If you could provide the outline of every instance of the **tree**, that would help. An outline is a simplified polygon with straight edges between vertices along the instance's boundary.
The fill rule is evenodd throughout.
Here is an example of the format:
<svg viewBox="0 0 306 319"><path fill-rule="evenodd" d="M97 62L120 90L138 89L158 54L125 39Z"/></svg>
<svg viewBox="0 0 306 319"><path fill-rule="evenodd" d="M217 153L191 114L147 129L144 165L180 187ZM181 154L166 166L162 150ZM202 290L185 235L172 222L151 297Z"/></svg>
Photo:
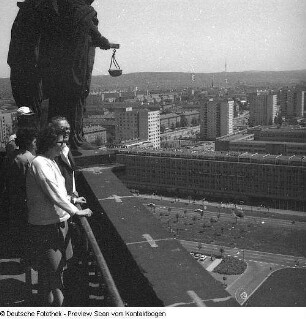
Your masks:
<svg viewBox="0 0 306 319"><path fill-rule="evenodd" d="M160 133L164 133L166 128L165 129L165 125L161 125L160 128Z"/></svg>
<svg viewBox="0 0 306 319"><path fill-rule="evenodd" d="M191 121L191 125L194 126L198 125L198 121L194 116Z"/></svg>
<svg viewBox="0 0 306 319"><path fill-rule="evenodd" d="M202 249L202 243L200 242L198 242L197 246L199 251Z"/></svg>
<svg viewBox="0 0 306 319"><path fill-rule="evenodd" d="M103 145L103 140L101 136L96 136L95 139L95 143L98 147L99 146Z"/></svg>
<svg viewBox="0 0 306 319"><path fill-rule="evenodd" d="M184 210L184 217L186 217L188 212L187 210Z"/></svg>
<svg viewBox="0 0 306 319"><path fill-rule="evenodd" d="M221 255L221 258L223 258L224 251L225 251L223 247L222 246L219 250Z"/></svg>
<svg viewBox="0 0 306 319"><path fill-rule="evenodd" d="M181 122L180 120L181 127L187 127L188 125L188 121L185 115L182 115L181 118Z"/></svg>
<svg viewBox="0 0 306 319"><path fill-rule="evenodd" d="M282 125L283 121L283 119L280 113L278 113L276 117L275 115L274 121L274 125L275 124L279 127Z"/></svg>

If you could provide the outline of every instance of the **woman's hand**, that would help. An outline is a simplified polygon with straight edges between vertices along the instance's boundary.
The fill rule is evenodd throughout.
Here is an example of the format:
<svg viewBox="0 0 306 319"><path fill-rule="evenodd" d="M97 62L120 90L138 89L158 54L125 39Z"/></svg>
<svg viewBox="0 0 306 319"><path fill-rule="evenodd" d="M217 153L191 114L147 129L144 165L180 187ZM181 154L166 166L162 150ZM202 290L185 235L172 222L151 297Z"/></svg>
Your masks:
<svg viewBox="0 0 306 319"><path fill-rule="evenodd" d="M85 216L89 217L94 213L88 208L86 209L77 211L76 214L76 215L81 216Z"/></svg>
<svg viewBox="0 0 306 319"><path fill-rule="evenodd" d="M76 204L85 204L87 202L85 198L83 197L76 197L78 198L74 198L75 205Z"/></svg>

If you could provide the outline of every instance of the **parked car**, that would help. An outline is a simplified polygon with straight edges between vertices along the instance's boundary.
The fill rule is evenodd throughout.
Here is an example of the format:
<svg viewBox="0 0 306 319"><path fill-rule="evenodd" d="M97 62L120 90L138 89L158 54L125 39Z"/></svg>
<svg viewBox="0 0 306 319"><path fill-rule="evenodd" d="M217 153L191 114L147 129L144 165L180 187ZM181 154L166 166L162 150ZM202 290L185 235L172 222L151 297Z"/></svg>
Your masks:
<svg viewBox="0 0 306 319"><path fill-rule="evenodd" d="M156 205L153 203L148 203L147 206L151 207L155 207Z"/></svg>
<svg viewBox="0 0 306 319"><path fill-rule="evenodd" d="M203 210L198 208L199 209L195 209L194 212L196 212L200 213L205 212Z"/></svg>
<svg viewBox="0 0 306 319"><path fill-rule="evenodd" d="M207 257L206 255L201 255L199 259L199 261L205 261Z"/></svg>
<svg viewBox="0 0 306 319"><path fill-rule="evenodd" d="M199 259L201 256L201 254L196 252L190 252L190 253L195 259Z"/></svg>

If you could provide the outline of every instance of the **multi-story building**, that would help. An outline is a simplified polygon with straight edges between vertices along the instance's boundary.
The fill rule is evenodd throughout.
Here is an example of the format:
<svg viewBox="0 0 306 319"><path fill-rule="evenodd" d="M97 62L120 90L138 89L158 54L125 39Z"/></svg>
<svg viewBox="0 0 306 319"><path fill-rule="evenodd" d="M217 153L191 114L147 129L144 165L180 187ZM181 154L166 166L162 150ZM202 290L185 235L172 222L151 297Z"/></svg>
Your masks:
<svg viewBox="0 0 306 319"><path fill-rule="evenodd" d="M160 148L160 111L156 110L140 109L139 112L139 135L140 139L146 139L151 142L154 148Z"/></svg>
<svg viewBox="0 0 306 319"><path fill-rule="evenodd" d="M124 108L119 108L115 109L115 143L119 143L123 141L131 140L135 140L139 138L142 140L147 140L152 143L154 148L160 148L160 115L159 110L155 109L144 109L138 108L126 107Z"/></svg>
<svg viewBox="0 0 306 319"><path fill-rule="evenodd" d="M227 151L245 153L245 152L254 153L264 154L283 155L292 156L296 155L305 156L306 154L306 143L296 143L276 142L254 141L245 141L242 140L238 141L230 141L227 145ZM216 150L220 150L220 144L216 143Z"/></svg>
<svg viewBox="0 0 306 319"><path fill-rule="evenodd" d="M257 125L272 125L277 112L277 95L270 93L266 91L261 91L259 92L251 93L247 94L249 103L250 111L249 123L254 126Z"/></svg>
<svg viewBox="0 0 306 319"><path fill-rule="evenodd" d="M289 117L303 117L305 112L305 91L298 89L293 88L291 89L284 89L280 91L280 108L282 116Z"/></svg>
<svg viewBox="0 0 306 319"><path fill-rule="evenodd" d="M137 110L132 108L133 107L127 107L123 108L119 108L115 109L114 116L115 114L115 143L120 143L121 141L132 140L137 139L139 136L139 125L138 112Z"/></svg>
<svg viewBox="0 0 306 319"><path fill-rule="evenodd" d="M266 128L258 127L256 128L252 128L238 134L234 134L217 139L215 143L215 151L232 151L244 153L244 152L265 154L286 155L290 156L297 155L306 156L306 129L298 127L270 127Z"/></svg>
<svg viewBox="0 0 306 319"><path fill-rule="evenodd" d="M1 112L0 110L0 148L5 148L5 146L12 131L13 123L15 121L16 117L16 112Z"/></svg>
<svg viewBox="0 0 306 319"><path fill-rule="evenodd" d="M233 131L233 114L234 100L210 100L203 105L200 110L200 134L203 139L207 140L211 140L224 135L231 134Z"/></svg>
<svg viewBox="0 0 306 319"><path fill-rule="evenodd" d="M289 142L302 143L306 143L306 128L297 126L285 126L279 128L275 127L265 128L256 128L253 130L249 130L250 133L251 131L254 135L254 140L263 141L270 141Z"/></svg>
<svg viewBox="0 0 306 319"><path fill-rule="evenodd" d="M120 152L116 156L117 162L126 166L125 175L120 177L128 187L150 191L169 192L178 196L191 195L195 197L238 201L242 200L249 204L265 204L271 207L300 210L305 211L306 207L306 158L301 156L287 156L263 154L216 152L207 152L192 154L185 152L166 152L154 151L146 152L140 151Z"/></svg>
<svg viewBox="0 0 306 319"><path fill-rule="evenodd" d="M195 110L191 110L193 111L187 111L180 113L169 113L160 115L160 125L162 126L166 129L174 127L182 126L182 124L186 124L183 126L189 126L194 125L194 124L199 122L199 111Z"/></svg>
<svg viewBox="0 0 306 319"><path fill-rule="evenodd" d="M93 142L97 143L101 145L102 145L106 144L107 140L107 136L106 129L103 127L99 125L92 125L90 126L84 126L83 131L84 131L84 135L87 141L92 143Z"/></svg>

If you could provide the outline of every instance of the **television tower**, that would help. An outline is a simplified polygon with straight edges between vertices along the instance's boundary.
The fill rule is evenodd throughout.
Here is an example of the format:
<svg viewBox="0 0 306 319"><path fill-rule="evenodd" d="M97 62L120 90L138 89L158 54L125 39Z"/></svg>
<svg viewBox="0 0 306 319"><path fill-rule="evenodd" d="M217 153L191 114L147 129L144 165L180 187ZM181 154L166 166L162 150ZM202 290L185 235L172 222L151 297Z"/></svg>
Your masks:
<svg viewBox="0 0 306 319"><path fill-rule="evenodd" d="M225 66L224 70L225 74L225 85L226 89L228 85L228 80L226 75L227 71L227 62L225 58Z"/></svg>

